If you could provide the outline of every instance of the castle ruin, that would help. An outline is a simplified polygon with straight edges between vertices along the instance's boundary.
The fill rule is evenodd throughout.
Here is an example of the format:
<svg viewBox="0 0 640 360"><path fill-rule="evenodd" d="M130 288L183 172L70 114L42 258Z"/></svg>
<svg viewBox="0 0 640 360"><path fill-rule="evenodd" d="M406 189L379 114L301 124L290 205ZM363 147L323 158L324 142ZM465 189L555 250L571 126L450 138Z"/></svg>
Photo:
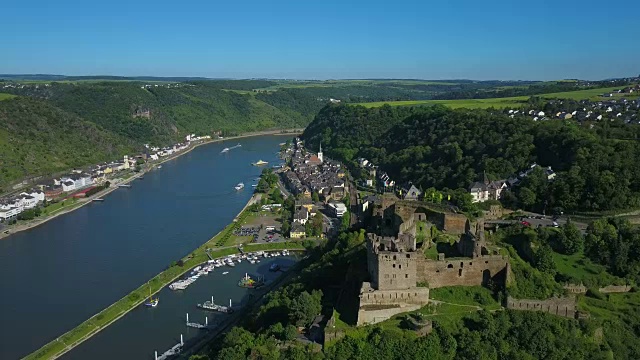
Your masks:
<svg viewBox="0 0 640 360"><path fill-rule="evenodd" d="M360 305L358 315L358 325L370 324L386 320L395 314L416 310L429 303L429 288L460 285L464 286L485 285L492 281L504 284L509 281L510 265L508 257L489 253L484 236L484 226L480 221L475 227L475 232L472 232L469 220L463 215L445 211L433 211L430 206L418 201L404 201L388 196L382 199L372 213L378 222L374 225L375 232L367 233L367 264L370 281L363 283L360 292ZM416 244L416 227L418 222L425 222L446 233L461 236L456 246L462 257L448 258L442 253L438 253L438 260L426 259L423 248L431 246L431 241L426 241L420 249Z"/></svg>

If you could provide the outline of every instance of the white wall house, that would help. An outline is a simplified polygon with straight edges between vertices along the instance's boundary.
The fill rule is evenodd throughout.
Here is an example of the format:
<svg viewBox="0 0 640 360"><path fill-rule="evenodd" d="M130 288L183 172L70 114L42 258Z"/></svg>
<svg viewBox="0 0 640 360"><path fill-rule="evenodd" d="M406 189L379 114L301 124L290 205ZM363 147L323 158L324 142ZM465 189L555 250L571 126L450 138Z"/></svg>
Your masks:
<svg viewBox="0 0 640 360"><path fill-rule="evenodd" d="M76 188L75 182L70 179L67 179L61 182L61 183L63 190L63 192L69 192L75 190Z"/></svg>
<svg viewBox="0 0 640 360"><path fill-rule="evenodd" d="M329 209L335 217L342 217L347 211L345 204L338 202L334 203L329 203L328 205Z"/></svg>

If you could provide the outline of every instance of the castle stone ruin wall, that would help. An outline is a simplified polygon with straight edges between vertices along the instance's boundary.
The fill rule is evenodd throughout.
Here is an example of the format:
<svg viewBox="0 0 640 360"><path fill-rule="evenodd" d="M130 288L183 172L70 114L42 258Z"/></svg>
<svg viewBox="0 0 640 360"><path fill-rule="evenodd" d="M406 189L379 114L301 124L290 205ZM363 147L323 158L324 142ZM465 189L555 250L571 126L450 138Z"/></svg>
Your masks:
<svg viewBox="0 0 640 360"><path fill-rule="evenodd" d="M573 297L553 298L545 300L525 299L515 299L511 297L507 297L507 309L530 311L540 311L549 313L555 315L570 318L576 318L576 299Z"/></svg>
<svg viewBox="0 0 640 360"><path fill-rule="evenodd" d="M510 269L508 257L496 255L488 255L474 258L465 258L438 260L434 260L422 259L417 262L417 276L418 282L427 282L430 288L436 288L448 286L473 286L486 284L490 280L505 283L509 282Z"/></svg>

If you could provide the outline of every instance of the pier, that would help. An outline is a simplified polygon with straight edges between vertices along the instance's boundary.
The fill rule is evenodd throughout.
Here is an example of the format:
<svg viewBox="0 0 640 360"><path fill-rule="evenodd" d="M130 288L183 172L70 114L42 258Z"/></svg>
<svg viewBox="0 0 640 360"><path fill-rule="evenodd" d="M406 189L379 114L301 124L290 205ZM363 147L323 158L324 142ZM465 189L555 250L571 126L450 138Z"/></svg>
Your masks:
<svg viewBox="0 0 640 360"><path fill-rule="evenodd" d="M231 313L233 312L231 299L229 301L229 305L228 307L220 305L215 304L213 295L210 301L205 301L205 302L201 304L197 304L197 307L206 310L215 311L225 313Z"/></svg>
<svg viewBox="0 0 640 360"><path fill-rule="evenodd" d="M169 349L159 356L158 355L157 351L155 351L155 360L165 360L182 352L182 349L184 345L183 336L181 333L180 338L180 342Z"/></svg>
<svg viewBox="0 0 640 360"><path fill-rule="evenodd" d="M206 329L208 326L208 317L205 317L205 324L202 324L193 322L189 322L189 315L187 312L186 317L186 326L199 329Z"/></svg>
<svg viewBox="0 0 640 360"><path fill-rule="evenodd" d="M93 199L90 201L101 202L105 200L102 198L94 198L96 199Z"/></svg>
<svg viewBox="0 0 640 360"><path fill-rule="evenodd" d="M129 184L121 184L117 186L120 187L125 188L129 188L132 186Z"/></svg>

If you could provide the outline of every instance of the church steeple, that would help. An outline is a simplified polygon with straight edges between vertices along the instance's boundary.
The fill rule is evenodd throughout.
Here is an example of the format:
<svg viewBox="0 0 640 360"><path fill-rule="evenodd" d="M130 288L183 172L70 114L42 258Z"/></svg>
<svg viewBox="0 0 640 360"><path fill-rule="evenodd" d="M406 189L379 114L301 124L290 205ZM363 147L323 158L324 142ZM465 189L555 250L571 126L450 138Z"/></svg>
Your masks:
<svg viewBox="0 0 640 360"><path fill-rule="evenodd" d="M323 162L323 154L321 144L321 143L320 141L319 151L317 156L321 163Z"/></svg>

